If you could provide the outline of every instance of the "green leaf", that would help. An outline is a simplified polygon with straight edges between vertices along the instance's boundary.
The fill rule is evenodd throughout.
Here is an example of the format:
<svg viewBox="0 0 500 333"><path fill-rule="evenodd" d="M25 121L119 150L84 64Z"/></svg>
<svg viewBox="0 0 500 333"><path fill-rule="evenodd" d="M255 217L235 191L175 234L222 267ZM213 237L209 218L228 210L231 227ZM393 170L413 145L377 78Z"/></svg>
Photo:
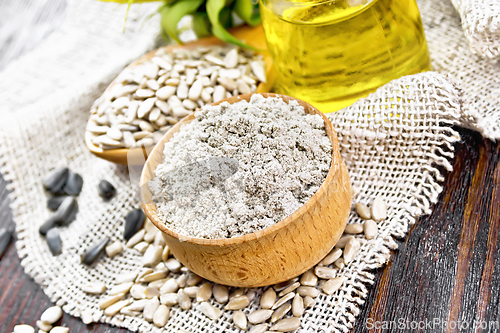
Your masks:
<svg viewBox="0 0 500 333"><path fill-rule="evenodd" d="M234 9L235 13L243 20L250 25L253 26L260 24L261 20L259 10L258 3L254 5L252 0L236 0L235 2Z"/></svg>
<svg viewBox="0 0 500 333"><path fill-rule="evenodd" d="M215 36L222 40L226 42L235 44L245 48L254 50L256 49L244 43L230 34L224 27L220 19L221 12L226 5L226 0L207 0L206 3L207 14L212 25L212 31Z"/></svg>
<svg viewBox="0 0 500 333"><path fill-rule="evenodd" d="M211 28L211 24L208 18L208 16L206 12L197 12L193 14L193 29L197 37L197 38L201 38L206 37L212 35Z"/></svg>
<svg viewBox="0 0 500 333"><path fill-rule="evenodd" d="M127 4L131 1L129 0L100 0L98 1L105 2L113 2L123 4ZM164 1L162 0L133 0L130 2L135 3L153 2L155 2Z"/></svg>
<svg viewBox="0 0 500 333"><path fill-rule="evenodd" d="M172 5L166 6L160 9L161 19L161 24L163 28L168 35L179 43L182 43L178 36L178 31L177 26L179 21L186 15L196 12L196 11L205 0L183 0L173 3Z"/></svg>

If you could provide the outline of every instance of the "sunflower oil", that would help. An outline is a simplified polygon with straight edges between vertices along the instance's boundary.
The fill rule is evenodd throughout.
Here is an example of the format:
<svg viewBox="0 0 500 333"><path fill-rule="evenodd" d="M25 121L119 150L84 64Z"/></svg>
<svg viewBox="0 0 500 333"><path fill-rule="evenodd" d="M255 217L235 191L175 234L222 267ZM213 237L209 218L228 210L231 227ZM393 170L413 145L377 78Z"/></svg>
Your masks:
<svg viewBox="0 0 500 333"><path fill-rule="evenodd" d="M307 101L325 113L335 111L351 104L386 83L402 76L430 70L430 59L419 11L415 0L327 0L260 0L262 20L269 51L273 59L276 71L275 91Z"/></svg>

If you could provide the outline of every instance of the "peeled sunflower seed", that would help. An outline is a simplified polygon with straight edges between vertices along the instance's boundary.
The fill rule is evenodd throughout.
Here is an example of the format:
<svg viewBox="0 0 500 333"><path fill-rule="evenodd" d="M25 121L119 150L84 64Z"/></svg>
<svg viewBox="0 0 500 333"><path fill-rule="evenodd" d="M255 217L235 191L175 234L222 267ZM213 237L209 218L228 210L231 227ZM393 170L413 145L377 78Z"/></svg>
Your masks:
<svg viewBox="0 0 500 333"><path fill-rule="evenodd" d="M47 205L48 208L53 211L56 211L61 204L68 196L58 196L56 197L52 197L48 200Z"/></svg>
<svg viewBox="0 0 500 333"><path fill-rule="evenodd" d="M255 311L247 315L248 321L252 324L258 324L263 322L271 318L273 311L271 310L265 309L261 309Z"/></svg>
<svg viewBox="0 0 500 333"><path fill-rule="evenodd" d="M144 254L142 262L144 266L155 266L160 262L163 250L164 249L160 246L150 245Z"/></svg>
<svg viewBox="0 0 500 333"><path fill-rule="evenodd" d="M278 295L280 297L281 297L293 291L299 287L300 286L300 282L295 282L293 283L281 291Z"/></svg>
<svg viewBox="0 0 500 333"><path fill-rule="evenodd" d="M344 248L348 241L354 238L353 236L342 236L336 244L335 247L338 248Z"/></svg>
<svg viewBox="0 0 500 333"><path fill-rule="evenodd" d="M156 326L161 327L165 326L169 318L170 312L170 311L168 307L164 305L160 305L153 315L153 322Z"/></svg>
<svg viewBox="0 0 500 333"><path fill-rule="evenodd" d="M53 324L59 320L62 317L63 313L62 309L58 306L54 306L45 310L42 314L40 318L41 321L46 324Z"/></svg>
<svg viewBox="0 0 500 333"><path fill-rule="evenodd" d="M141 229L135 234L127 241L126 246L127 248L131 248L138 244L138 243L142 241L145 234L145 230L143 229Z"/></svg>
<svg viewBox="0 0 500 333"><path fill-rule="evenodd" d="M58 208L56 212L54 213L53 218L54 222L59 225L68 225L75 217L76 213L78 209L78 205L76 199L70 195L69 197L65 198Z"/></svg>
<svg viewBox="0 0 500 333"><path fill-rule="evenodd" d="M345 279L343 276L339 276L341 277L334 278L327 281L323 284L322 289L325 294L330 295L337 291L342 285Z"/></svg>
<svg viewBox="0 0 500 333"><path fill-rule="evenodd" d="M39 320L36 321L36 325L39 329L39 332L42 331L48 332L49 331L52 329L52 325L50 324L44 323L43 321Z"/></svg>
<svg viewBox="0 0 500 333"><path fill-rule="evenodd" d="M64 186L64 192L68 195L79 195L82 189L83 183L83 179L80 175L76 173L70 172L67 178L66 182Z"/></svg>
<svg viewBox="0 0 500 333"><path fill-rule="evenodd" d="M109 291L109 295L114 295L122 293L128 293L133 285L135 283L131 282L127 282L120 284L116 285L112 288Z"/></svg>
<svg viewBox="0 0 500 333"><path fill-rule="evenodd" d="M55 169L48 174L43 181L43 187L48 191L52 193L57 194L62 193L64 185L68 176L69 170L66 166L61 168Z"/></svg>
<svg viewBox="0 0 500 333"><path fill-rule="evenodd" d="M174 278L170 278L172 279L167 280L164 284L160 289L160 293L163 294L170 293L174 293L178 291L179 287L179 286L175 279Z"/></svg>
<svg viewBox="0 0 500 333"><path fill-rule="evenodd" d="M279 307L290 300L295 296L295 293L293 292L290 293L284 296L275 303L271 309L273 309L273 310Z"/></svg>
<svg viewBox="0 0 500 333"><path fill-rule="evenodd" d="M130 299L126 299L126 300L119 301L111 305L105 309L104 313L108 316L113 316L117 313L120 312L121 309L129 305L130 303Z"/></svg>
<svg viewBox="0 0 500 333"><path fill-rule="evenodd" d="M292 306L290 303L285 303L276 309L273 313L271 317L271 323L273 323L281 319L282 318L291 310Z"/></svg>
<svg viewBox="0 0 500 333"><path fill-rule="evenodd" d="M212 284L208 282L204 282L199 288L197 292L196 299L197 303L198 302L208 301L211 298L212 294Z"/></svg>
<svg viewBox="0 0 500 333"><path fill-rule="evenodd" d="M0 257L2 257L2 256L8 247L12 238L12 231L8 230L5 228L0 228Z"/></svg>
<svg viewBox="0 0 500 333"><path fill-rule="evenodd" d="M111 198L116 194L116 190L114 186L109 182L105 180L101 180L98 186L98 191L100 196L106 199L110 199Z"/></svg>
<svg viewBox="0 0 500 333"><path fill-rule="evenodd" d="M319 290L313 287L303 286L302 286L297 289L297 293L301 296L304 297L309 296L314 298L318 296L320 292L319 291Z"/></svg>
<svg viewBox="0 0 500 333"><path fill-rule="evenodd" d="M355 205L356 211L361 218L364 219L371 219L371 213L369 207L362 203L356 203Z"/></svg>
<svg viewBox="0 0 500 333"><path fill-rule="evenodd" d="M315 301L311 296L307 296L305 297L304 298L304 307L307 308L312 306L313 304L314 306Z"/></svg>
<svg viewBox="0 0 500 333"><path fill-rule="evenodd" d="M81 285L81 289L85 292L87 293L94 294L98 295L103 293L106 291L106 287L104 283L100 282L90 282L92 283L88 283Z"/></svg>
<svg viewBox="0 0 500 333"><path fill-rule="evenodd" d="M285 332L294 331L300 327L301 323L300 319L295 317L290 317L292 318L287 318L281 320L271 327L271 330L274 330L280 332Z"/></svg>
<svg viewBox="0 0 500 333"><path fill-rule="evenodd" d="M166 261L165 260L165 265L168 269L169 271L174 272L178 272L181 268L182 266L179 261L178 262L175 258L171 258Z"/></svg>
<svg viewBox="0 0 500 333"><path fill-rule="evenodd" d="M238 310L242 309L246 307L250 304L250 301L247 296L243 295L239 296L237 296L232 298L227 304L225 307L226 310Z"/></svg>
<svg viewBox="0 0 500 333"><path fill-rule="evenodd" d="M163 304L167 306L173 306L178 304L178 297L177 293L168 293L160 296L160 300L161 304Z"/></svg>
<svg viewBox="0 0 500 333"><path fill-rule="evenodd" d="M378 227L375 221L371 220L366 220L363 225L365 237L369 240L375 238L378 232Z"/></svg>
<svg viewBox="0 0 500 333"><path fill-rule="evenodd" d="M232 317L235 326L242 330L246 330L248 326L248 324L246 316L244 312L242 311L234 311Z"/></svg>
<svg viewBox="0 0 500 333"><path fill-rule="evenodd" d="M275 291L273 288L269 288L263 293L260 299L260 304L261 308L266 309L270 309L274 304L276 300L276 296L277 296Z"/></svg>
<svg viewBox="0 0 500 333"><path fill-rule="evenodd" d="M49 230L48 230L45 237L46 241L48 245L49 249L53 255L59 255L62 251L62 242L60 238L59 232L57 228L53 228Z"/></svg>
<svg viewBox="0 0 500 333"><path fill-rule="evenodd" d="M229 297L229 295L228 288L225 286L217 284L216 283L213 287L213 295L215 299L218 303L225 303L228 301Z"/></svg>
<svg viewBox="0 0 500 333"><path fill-rule="evenodd" d="M266 332L269 326L268 324L259 324L254 326L250 329L249 333L262 333Z"/></svg>
<svg viewBox="0 0 500 333"><path fill-rule="evenodd" d="M315 269L315 274L320 278L324 279L328 279L335 278L337 270L335 270L335 269L322 266L317 266ZM344 251L344 255L345 257L345 253Z"/></svg>
<svg viewBox="0 0 500 333"><path fill-rule="evenodd" d="M387 208L386 204L381 197L376 197L373 201L371 207L371 216L373 220L377 222L383 220L387 217Z"/></svg>
<svg viewBox="0 0 500 333"><path fill-rule="evenodd" d="M159 297L152 297L146 304L143 311L143 315L145 320L149 322L152 322L154 318L154 314L159 307L160 306L160 302L158 298Z"/></svg>
<svg viewBox="0 0 500 333"><path fill-rule="evenodd" d="M359 223L353 223L355 224L351 224L347 225L344 231L345 233L352 234L359 234L363 232L363 225Z"/></svg>
<svg viewBox="0 0 500 333"><path fill-rule="evenodd" d="M49 333L69 333L69 328L67 327L60 326L56 326L51 329Z"/></svg>
<svg viewBox="0 0 500 333"><path fill-rule="evenodd" d="M347 264L352 261L360 249L360 243L357 239L353 238L348 241L346 245L343 253L344 259L344 263ZM333 277L329 277L329 278L333 278L334 276Z"/></svg>
<svg viewBox="0 0 500 333"><path fill-rule="evenodd" d="M103 310L114 304L120 300L125 294L123 293L121 294L119 294L111 296L105 298L101 298L98 303L99 308Z"/></svg>
<svg viewBox="0 0 500 333"><path fill-rule="evenodd" d="M183 289L179 289L177 293L178 299L178 303L182 310L187 310L191 308L191 302L190 298L186 295Z"/></svg>
<svg viewBox="0 0 500 333"><path fill-rule="evenodd" d="M81 257L82 264L83 263L87 265L92 265L98 257L99 255L104 249L109 241L109 237L106 237L100 240L101 241L96 242L89 247Z"/></svg>
<svg viewBox="0 0 500 333"><path fill-rule="evenodd" d="M197 309L204 314L204 315L213 320L217 320L221 315L222 314L221 310L211 305L210 303L206 302L202 302L201 304L197 306Z"/></svg>
<svg viewBox="0 0 500 333"><path fill-rule="evenodd" d="M143 228L145 219L145 215L143 211L140 209L135 209L128 213L125 218L124 237L125 240L130 240L139 230Z"/></svg>
<svg viewBox="0 0 500 333"><path fill-rule="evenodd" d="M303 298L298 294L296 294L292 302L292 312L295 317L301 317L304 312L304 305Z"/></svg>
<svg viewBox="0 0 500 333"><path fill-rule="evenodd" d="M312 269L307 271L301 276L300 283L304 286L315 286L317 283L318 279L316 275L314 273ZM324 260L328 257L331 253L330 253Z"/></svg>
<svg viewBox="0 0 500 333"><path fill-rule="evenodd" d="M116 241L111 244L107 246L106 246L105 250L106 254L110 257L114 257L115 256L123 251L123 246L121 242L117 241Z"/></svg>

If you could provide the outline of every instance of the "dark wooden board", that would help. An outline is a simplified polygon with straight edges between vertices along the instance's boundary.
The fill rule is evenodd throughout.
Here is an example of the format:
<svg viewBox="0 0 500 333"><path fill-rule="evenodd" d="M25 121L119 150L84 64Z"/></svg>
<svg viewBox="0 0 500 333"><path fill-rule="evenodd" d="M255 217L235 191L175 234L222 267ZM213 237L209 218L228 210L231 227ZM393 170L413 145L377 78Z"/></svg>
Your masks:
<svg viewBox="0 0 500 333"><path fill-rule="evenodd" d="M376 280L353 328L352 332L425 332L454 332L453 325L444 326L444 321L458 323L462 328L469 327L460 331L473 332L472 324L483 321L489 326L481 332L499 332L499 308L500 267L498 237L500 222L499 207L500 193L500 144L483 139L479 134L459 128L463 141L457 144L453 171L445 174L444 188L431 215L420 218L411 229L407 237L398 241L399 249L393 253L390 263L376 272ZM11 332L15 324L25 323L34 325L43 310L52 305L39 286L24 273L13 243L0 261L0 332ZM71 328L71 332L129 332L102 324L85 325L78 319L65 314L61 323ZM0 182L0 227L14 227L6 196L5 183L2 178ZM383 325L389 325L392 320L392 329L382 329Z"/></svg>

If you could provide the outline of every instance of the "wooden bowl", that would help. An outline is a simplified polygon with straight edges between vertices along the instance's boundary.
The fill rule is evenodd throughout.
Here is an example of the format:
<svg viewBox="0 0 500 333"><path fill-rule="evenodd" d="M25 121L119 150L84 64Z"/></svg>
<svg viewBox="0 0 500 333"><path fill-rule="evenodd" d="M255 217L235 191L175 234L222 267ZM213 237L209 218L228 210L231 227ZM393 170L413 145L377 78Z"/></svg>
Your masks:
<svg viewBox="0 0 500 333"><path fill-rule="evenodd" d="M154 177L154 171L163 160L164 146L181 127L194 119L194 115L189 115L177 124L163 137L150 154L141 176L140 197L144 211L153 224L162 232L166 242L177 259L192 271L208 280L225 285L241 287L254 287L275 284L297 276L317 264L334 246L344 231L351 207L351 189L349 177L346 167L339 153L339 147L336 134L329 120L317 109L303 101L288 96L266 93L262 93L266 97L280 97L286 102L295 100L304 107L307 113L320 115L324 121L327 133L333 148L331 168L322 186L305 204L292 214L281 221L265 229L249 234L227 239L202 239L185 236L168 229L159 219L156 212L156 205L153 200L148 184ZM249 101L252 94L231 97L214 105L224 102L234 103L243 100Z"/></svg>
<svg viewBox="0 0 500 333"><path fill-rule="evenodd" d="M259 84L256 91L258 93L271 91L272 86L275 74L273 70L272 60L267 51L263 30L261 25L254 27L245 25L240 27L234 28L229 30L235 37L246 41L247 44L264 51L258 53L262 55L266 66L267 78L267 82ZM85 136L85 142L88 149L96 156L115 163L122 164L142 165L154 146L142 148L122 148L105 150L93 144L92 139L92 134L86 131ZM158 50L162 49L168 52L178 49L193 49L201 46L224 45L228 44L212 36L188 43L180 45L169 45L156 50L151 51L130 64L127 68L132 68L152 58ZM104 93L110 90L117 82L115 78L106 89Z"/></svg>

